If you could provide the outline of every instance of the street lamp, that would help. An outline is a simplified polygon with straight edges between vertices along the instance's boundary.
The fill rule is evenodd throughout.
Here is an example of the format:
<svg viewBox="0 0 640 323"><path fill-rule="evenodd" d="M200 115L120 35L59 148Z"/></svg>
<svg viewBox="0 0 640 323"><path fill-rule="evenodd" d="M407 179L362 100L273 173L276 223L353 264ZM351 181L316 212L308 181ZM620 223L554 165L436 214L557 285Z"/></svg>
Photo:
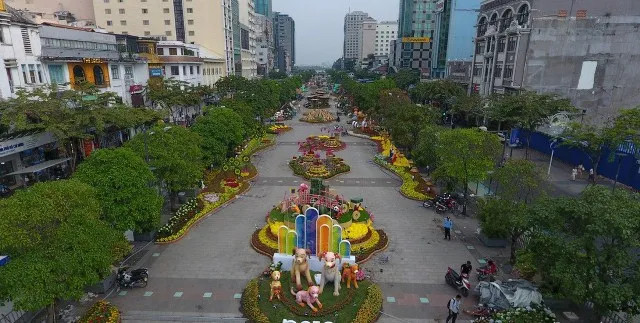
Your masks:
<svg viewBox="0 0 640 323"><path fill-rule="evenodd" d="M549 176L551 171L551 167L554 155L555 149L557 145L559 140L558 139L554 139L550 144L551 154L547 174Z"/></svg>
<svg viewBox="0 0 640 323"><path fill-rule="evenodd" d="M616 192L615 191L616 185L618 181L619 171L620 171L621 163L622 159L627 156L627 154L622 152L616 152L616 156L618 157L618 163L615 178L612 190L612 193Z"/></svg>

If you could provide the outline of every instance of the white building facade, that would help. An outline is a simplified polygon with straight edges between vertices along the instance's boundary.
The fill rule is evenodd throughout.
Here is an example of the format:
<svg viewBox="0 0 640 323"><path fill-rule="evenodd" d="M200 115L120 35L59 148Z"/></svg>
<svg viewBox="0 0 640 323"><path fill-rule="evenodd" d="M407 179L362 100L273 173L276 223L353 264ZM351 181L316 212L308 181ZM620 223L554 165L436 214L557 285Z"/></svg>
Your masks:
<svg viewBox="0 0 640 323"><path fill-rule="evenodd" d="M242 76L249 79L257 78L256 47L256 17L254 0L239 0L239 14L241 30L241 44Z"/></svg>
<svg viewBox="0 0 640 323"><path fill-rule="evenodd" d="M184 82L194 86L202 85L203 81L201 72L204 66L204 62L203 58L199 57L199 47L196 45L188 44L178 41L159 41L157 45L157 54L162 62L165 78L169 78Z"/></svg>
<svg viewBox="0 0 640 323"><path fill-rule="evenodd" d="M376 57L381 56L389 56L391 49L391 41L396 39L398 31L398 21L382 21L378 22L376 30L375 49L375 53Z"/></svg>
<svg viewBox="0 0 640 323"><path fill-rule="evenodd" d="M256 60L258 72L258 75L265 76L274 68L275 62L275 52L273 28L273 21L269 18L260 14L256 14Z"/></svg>
<svg viewBox="0 0 640 323"><path fill-rule="evenodd" d="M369 17L367 13L359 11L355 11L347 14L344 20L344 33L343 56L344 59L359 59L362 51L362 33L363 21Z"/></svg>

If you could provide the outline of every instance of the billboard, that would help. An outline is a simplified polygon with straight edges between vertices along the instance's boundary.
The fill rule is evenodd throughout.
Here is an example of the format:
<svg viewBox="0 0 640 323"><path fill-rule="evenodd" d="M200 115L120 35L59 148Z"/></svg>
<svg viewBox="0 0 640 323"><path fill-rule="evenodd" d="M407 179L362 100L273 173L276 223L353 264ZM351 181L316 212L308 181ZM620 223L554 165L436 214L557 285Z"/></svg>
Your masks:
<svg viewBox="0 0 640 323"><path fill-rule="evenodd" d="M426 43L430 42L430 38L428 37L403 37L402 40L403 43Z"/></svg>

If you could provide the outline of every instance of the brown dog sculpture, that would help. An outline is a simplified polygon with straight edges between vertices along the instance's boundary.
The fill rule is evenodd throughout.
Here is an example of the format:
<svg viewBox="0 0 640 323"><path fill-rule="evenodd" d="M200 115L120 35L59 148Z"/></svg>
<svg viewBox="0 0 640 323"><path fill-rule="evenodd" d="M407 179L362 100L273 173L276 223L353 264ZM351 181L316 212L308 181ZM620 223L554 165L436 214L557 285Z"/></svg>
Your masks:
<svg viewBox="0 0 640 323"><path fill-rule="evenodd" d="M270 294L269 301L272 301L274 296L279 300L281 300L281 294L282 286L280 281L281 275L280 271L273 271L271 274L272 281L270 284Z"/></svg>
<svg viewBox="0 0 640 323"><path fill-rule="evenodd" d="M347 282L347 288L350 288L350 285L353 280L354 286L357 290L358 286L356 276L359 270L358 265L356 264L351 264L345 263L343 266L342 276L342 280Z"/></svg>
<svg viewBox="0 0 640 323"><path fill-rule="evenodd" d="M293 253L294 259L291 268L291 274L292 282L295 282L297 290L302 290L301 274L304 274L309 286L313 286L314 285L313 281L311 277L310 269L308 259L311 253L310 250L301 248L294 248Z"/></svg>
<svg viewBox="0 0 640 323"><path fill-rule="evenodd" d="M315 313L319 310L313 306L313 303L317 303L319 308L323 307L322 303L318 300L319 294L319 286L310 286L307 291L303 290L297 291L299 292L295 293L292 287L291 294L296 297L296 301L301 307L305 307L305 302Z"/></svg>

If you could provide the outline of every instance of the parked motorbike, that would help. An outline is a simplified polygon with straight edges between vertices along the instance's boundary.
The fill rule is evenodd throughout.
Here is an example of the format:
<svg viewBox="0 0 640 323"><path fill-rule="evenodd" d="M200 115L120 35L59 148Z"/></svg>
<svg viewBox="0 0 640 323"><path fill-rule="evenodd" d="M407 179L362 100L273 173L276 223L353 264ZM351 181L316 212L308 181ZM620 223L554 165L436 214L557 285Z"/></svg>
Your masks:
<svg viewBox="0 0 640 323"><path fill-rule="evenodd" d="M148 282L148 277L149 277L147 268L141 268L130 271L128 271L129 267L123 267L118 270L117 279L118 286L125 288L140 287L146 287Z"/></svg>
<svg viewBox="0 0 640 323"><path fill-rule="evenodd" d="M489 260L486 266L481 267L476 269L476 271L478 275L478 279L479 281L483 281L489 279L496 274L498 270L497 266L493 260Z"/></svg>
<svg viewBox="0 0 640 323"><path fill-rule="evenodd" d="M447 211L447 207L443 204L436 198L436 199L431 200L427 200L423 202L423 207L428 208L434 208L437 214L438 213L443 213Z"/></svg>
<svg viewBox="0 0 640 323"><path fill-rule="evenodd" d="M458 290L462 296L467 297L471 288L471 284L470 284L468 275L463 273L461 277L455 270L450 267L449 266L445 277L446 282L450 285Z"/></svg>

